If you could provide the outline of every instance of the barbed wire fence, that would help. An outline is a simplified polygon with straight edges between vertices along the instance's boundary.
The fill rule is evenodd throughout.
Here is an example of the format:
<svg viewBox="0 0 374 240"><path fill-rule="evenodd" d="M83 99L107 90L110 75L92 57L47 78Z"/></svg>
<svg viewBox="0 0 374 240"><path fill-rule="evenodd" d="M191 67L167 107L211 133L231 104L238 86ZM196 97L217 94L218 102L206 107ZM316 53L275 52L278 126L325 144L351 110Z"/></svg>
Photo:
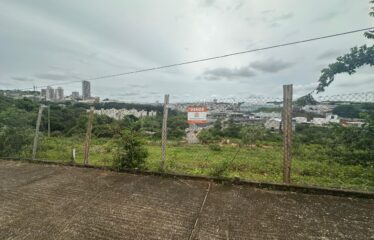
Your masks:
<svg viewBox="0 0 374 240"><path fill-rule="evenodd" d="M374 103L374 92L370 91L366 92L331 95L312 95L315 102L307 104L303 106L298 105L299 98L293 98L292 90L292 86L287 86L283 97L250 96L248 97L228 97L204 99L192 102L173 102L171 94L171 101L165 101L164 105L164 109L172 109L182 111L186 111L186 107L190 105L204 105L208 106L215 105L227 105L222 109L210 109L212 113L218 114L222 111L229 109L231 116L235 117L235 114L243 112L254 113L253 109L269 110L266 114L261 112L257 112L251 121L256 123L256 126L264 127L264 122L256 122L256 116L265 118L269 120L273 119L278 124L271 130L280 130L283 137L283 172L283 182L288 184L292 182L292 177L291 170L293 153L300 143L298 139L294 139L295 124L311 124L321 126L330 122L325 119L321 123L310 121L307 116L302 122L295 122L298 113L309 111L323 115L330 114L334 106L345 104ZM48 141L52 141L53 135L51 132L51 121L50 116L52 112L57 110L52 109L47 105L40 105L36 119L35 126L35 133L27 148L33 151L28 150L20 152L16 155L11 154L3 157L15 158L24 158L37 159L41 156L44 160L59 161L67 162L72 160L76 163L86 165L97 164L90 161L90 149L92 129L92 124L93 117L88 117L86 133L86 140L82 137L73 143L56 143L59 144L66 144L70 146L61 146L61 153L56 155L55 159L50 159L52 155L44 154L40 155L38 150L47 147L42 145ZM159 169L166 171L170 171L167 164L171 163L178 167L189 168L185 163L180 163L170 160L178 154L173 150L174 156L169 153L169 146L166 133L167 129L166 123L169 115L166 114L160 123L163 127L161 131L160 146L159 163ZM206 160L212 158L207 152L195 152L192 157L194 162ZM239 151L233 151L231 156L225 157L235 160L240 153L240 158L246 158L247 153L243 151L239 153ZM19 149L22 144L18 142L14 142L12 147ZM89 116L91 111L85 113ZM339 121L331 121L339 124ZM96 160L101 157L95 156Z"/></svg>

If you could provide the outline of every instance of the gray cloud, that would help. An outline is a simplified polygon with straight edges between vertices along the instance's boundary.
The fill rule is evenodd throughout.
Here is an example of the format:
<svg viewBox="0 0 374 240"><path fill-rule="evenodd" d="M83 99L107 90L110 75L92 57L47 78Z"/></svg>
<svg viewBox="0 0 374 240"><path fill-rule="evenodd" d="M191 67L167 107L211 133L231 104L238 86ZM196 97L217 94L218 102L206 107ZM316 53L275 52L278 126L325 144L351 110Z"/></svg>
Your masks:
<svg viewBox="0 0 374 240"><path fill-rule="evenodd" d="M349 88L353 87L354 86L359 84L360 85L364 85L373 84L374 81L373 80L370 76L369 78L355 79L356 80L350 79L346 79L339 81L336 82L336 85L340 87Z"/></svg>
<svg viewBox="0 0 374 240"><path fill-rule="evenodd" d="M277 21L286 20L290 19L294 17L294 13L290 12L289 13L285 13L280 15L273 18L273 21Z"/></svg>
<svg viewBox="0 0 374 240"><path fill-rule="evenodd" d="M245 2L241 1L239 1L234 8L236 9L234 10L238 10L243 7L243 6Z"/></svg>
<svg viewBox="0 0 374 240"><path fill-rule="evenodd" d="M301 91L302 92L315 90L318 84L318 82L314 82L312 83L307 84L295 85L293 87L294 91L297 92Z"/></svg>
<svg viewBox="0 0 374 240"><path fill-rule="evenodd" d="M271 28L280 26L282 22L290 19L294 17L294 13L290 12L285 13L278 15L274 14L274 10L266 10L268 11L263 11L262 14L263 16L262 21L267 24Z"/></svg>
<svg viewBox="0 0 374 240"><path fill-rule="evenodd" d="M122 94L117 94L120 96L125 96L123 97L130 96L138 96L141 94L138 92L126 92Z"/></svg>
<svg viewBox="0 0 374 240"><path fill-rule="evenodd" d="M269 14L274 12L274 9L267 9L269 10L264 10L260 12L263 14Z"/></svg>
<svg viewBox="0 0 374 240"><path fill-rule="evenodd" d="M329 12L320 16L314 19L316 20L313 21L318 22L324 22L329 21L335 18L339 15L339 12L335 11L331 11L333 12Z"/></svg>
<svg viewBox="0 0 374 240"><path fill-rule="evenodd" d="M217 1L215 0L204 0L200 3L202 3L202 5L208 7L214 5L214 3Z"/></svg>
<svg viewBox="0 0 374 240"><path fill-rule="evenodd" d="M143 88L146 86L143 84L137 84L131 83L126 85L129 87L136 88Z"/></svg>
<svg viewBox="0 0 374 240"><path fill-rule="evenodd" d="M321 54L317 57L318 60L329 59L334 59L338 57L341 53L341 51L337 50L332 50L334 49L330 50L329 50Z"/></svg>
<svg viewBox="0 0 374 240"><path fill-rule="evenodd" d="M250 65L252 68L263 72L272 73L276 73L291 67L295 64L290 62L285 62L281 60L271 59L267 59L269 60L258 61L252 62Z"/></svg>
<svg viewBox="0 0 374 240"><path fill-rule="evenodd" d="M34 81L34 79L27 77L12 77L12 79L17 81L24 82L29 82Z"/></svg>
<svg viewBox="0 0 374 240"><path fill-rule="evenodd" d="M159 95L162 93L154 91L148 91L150 92L146 92L146 94L151 95Z"/></svg>
<svg viewBox="0 0 374 240"><path fill-rule="evenodd" d="M233 80L252 77L256 75L250 68L249 66L244 66L246 67L232 68L218 68L206 70L203 74L203 78L207 80L213 80L211 81L218 80Z"/></svg>
<svg viewBox="0 0 374 240"><path fill-rule="evenodd" d="M45 80L59 81L70 80L74 80L78 79L77 77L63 72L47 72L45 73L40 73L33 75L37 78Z"/></svg>

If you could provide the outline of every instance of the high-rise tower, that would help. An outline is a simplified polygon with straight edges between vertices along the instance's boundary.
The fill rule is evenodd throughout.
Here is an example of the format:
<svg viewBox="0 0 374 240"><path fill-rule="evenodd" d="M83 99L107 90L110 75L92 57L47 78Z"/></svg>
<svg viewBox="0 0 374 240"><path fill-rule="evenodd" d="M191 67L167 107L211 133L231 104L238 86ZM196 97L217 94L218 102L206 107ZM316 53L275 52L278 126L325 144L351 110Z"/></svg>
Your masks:
<svg viewBox="0 0 374 240"><path fill-rule="evenodd" d="M83 100L90 99L91 97L91 91L90 82L88 81L82 81L82 96Z"/></svg>

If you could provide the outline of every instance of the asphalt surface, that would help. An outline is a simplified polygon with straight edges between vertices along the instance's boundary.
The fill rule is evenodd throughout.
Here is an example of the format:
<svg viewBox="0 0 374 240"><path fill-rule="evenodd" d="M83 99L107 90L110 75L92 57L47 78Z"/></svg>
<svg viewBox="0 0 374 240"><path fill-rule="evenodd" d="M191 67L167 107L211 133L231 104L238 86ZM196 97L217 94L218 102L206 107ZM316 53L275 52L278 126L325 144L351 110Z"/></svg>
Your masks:
<svg viewBox="0 0 374 240"><path fill-rule="evenodd" d="M374 239L374 200L272 191L256 189L246 186L223 185L202 181L165 178L154 176L137 175L93 169L37 164L9 161L0 161L0 239Z"/></svg>

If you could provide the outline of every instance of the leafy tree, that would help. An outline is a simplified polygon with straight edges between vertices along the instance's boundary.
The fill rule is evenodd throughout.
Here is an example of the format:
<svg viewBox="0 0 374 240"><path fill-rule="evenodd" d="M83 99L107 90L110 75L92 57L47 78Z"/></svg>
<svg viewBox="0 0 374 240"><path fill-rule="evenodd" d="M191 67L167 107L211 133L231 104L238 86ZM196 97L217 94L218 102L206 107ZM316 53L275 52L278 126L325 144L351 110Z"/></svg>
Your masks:
<svg viewBox="0 0 374 240"><path fill-rule="evenodd" d="M121 120L120 121L120 126L125 129L131 129L133 130L137 128L137 124L136 123L138 120L138 118L132 115L126 115L128 116L123 116L125 117Z"/></svg>
<svg viewBox="0 0 374 240"><path fill-rule="evenodd" d="M128 169L140 169L144 168L145 161L148 156L148 151L144 146L144 142L142 138L138 134L133 131L124 131L121 137L117 143L117 150L115 154L113 163L113 167L119 170Z"/></svg>
<svg viewBox="0 0 374 240"><path fill-rule="evenodd" d="M0 131L0 156L19 156L19 155L25 148L28 145L32 142L32 133L31 129L27 129L21 128L23 129L12 127L3 127Z"/></svg>
<svg viewBox="0 0 374 240"><path fill-rule="evenodd" d="M215 131L221 131L222 129L222 122L220 121L223 121L219 118L214 122L214 126L213 126Z"/></svg>
<svg viewBox="0 0 374 240"><path fill-rule="evenodd" d="M240 134L242 141L243 144L248 145L257 144L257 142L264 139L266 134L266 129L261 126L247 126L240 131Z"/></svg>
<svg viewBox="0 0 374 240"><path fill-rule="evenodd" d="M316 105L318 102L313 98L314 97L310 94L307 95L299 98L293 103L297 106L314 105Z"/></svg>
<svg viewBox="0 0 374 240"><path fill-rule="evenodd" d="M324 144L331 139L333 133L331 129L331 127L325 127L323 128L315 126L297 124L296 127L295 135L294 136L294 140L295 144Z"/></svg>
<svg viewBox="0 0 374 240"><path fill-rule="evenodd" d="M15 102L15 106L18 108L26 111L29 112L36 110L38 107L38 105L30 100L31 99L24 98L22 99L16 100Z"/></svg>
<svg viewBox="0 0 374 240"><path fill-rule="evenodd" d="M228 122L228 126L223 131L223 135L227 137L238 138L240 137L240 134L241 126L237 124L236 125L232 119L231 118Z"/></svg>
<svg viewBox="0 0 374 240"><path fill-rule="evenodd" d="M115 135L115 131L112 127L112 125L108 124L100 124L102 125L98 125L94 126L92 131L94 135L100 138L111 138Z"/></svg>
<svg viewBox="0 0 374 240"><path fill-rule="evenodd" d="M374 66L374 45L368 46L363 44L363 46L351 48L350 52L342 56L338 57L336 62L328 65L328 67L323 69L321 72L322 73L319 80L319 84L317 87L317 92L323 92L334 80L336 75L342 73L347 73L350 75L355 73L357 68L361 67L365 65ZM369 39L374 39L374 31L368 31L363 35ZM374 6L372 6L369 15L374 17ZM374 0L371 0L370 3L374 5Z"/></svg>
<svg viewBox="0 0 374 240"><path fill-rule="evenodd" d="M358 118L360 113L360 109L353 105L338 105L340 106L336 106L333 110L332 113L337 115L341 117L354 118Z"/></svg>
<svg viewBox="0 0 374 240"><path fill-rule="evenodd" d="M370 119L370 122L361 127L349 126L351 127L342 127L337 125L333 128L333 132L331 137L331 141L328 141L327 144L329 151L330 156L334 159L343 163L350 164L358 164L365 165L374 166L374 141L372 140L374 137L374 121Z"/></svg>
<svg viewBox="0 0 374 240"><path fill-rule="evenodd" d="M176 115L169 117L168 122L168 138L173 139L179 139L185 136L185 129L188 128L188 124L186 120L186 116L181 114L177 114L179 115Z"/></svg>
<svg viewBox="0 0 374 240"><path fill-rule="evenodd" d="M220 139L220 136L215 135L213 130L211 129L203 129L198 135L199 140L204 144L214 141L216 141Z"/></svg>

